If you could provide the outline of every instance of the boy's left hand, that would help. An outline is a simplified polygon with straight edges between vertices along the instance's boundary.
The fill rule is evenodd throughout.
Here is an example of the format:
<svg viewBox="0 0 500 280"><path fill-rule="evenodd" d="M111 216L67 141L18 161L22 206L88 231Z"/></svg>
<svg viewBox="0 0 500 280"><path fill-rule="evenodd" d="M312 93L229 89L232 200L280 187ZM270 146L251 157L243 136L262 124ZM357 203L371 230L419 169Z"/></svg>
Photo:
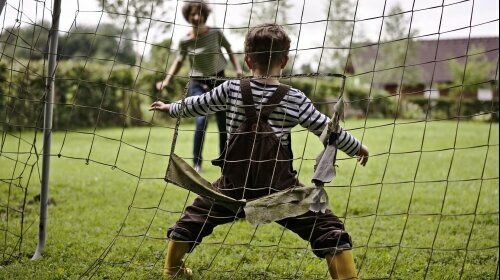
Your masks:
<svg viewBox="0 0 500 280"><path fill-rule="evenodd" d="M170 108L170 104L165 103L161 101L156 101L152 103L149 109L149 111L160 111L168 113Z"/></svg>
<svg viewBox="0 0 500 280"><path fill-rule="evenodd" d="M362 145L356 156L359 163L363 166L365 166L368 160L369 154L368 148L364 145Z"/></svg>

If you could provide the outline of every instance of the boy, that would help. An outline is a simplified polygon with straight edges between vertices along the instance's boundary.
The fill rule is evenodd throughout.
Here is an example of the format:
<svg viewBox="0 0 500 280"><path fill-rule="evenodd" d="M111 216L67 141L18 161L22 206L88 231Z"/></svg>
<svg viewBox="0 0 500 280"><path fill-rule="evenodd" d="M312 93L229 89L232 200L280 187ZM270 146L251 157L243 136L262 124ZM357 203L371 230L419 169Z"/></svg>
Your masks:
<svg viewBox="0 0 500 280"><path fill-rule="evenodd" d="M201 95L219 85L220 81L209 79L195 77L225 77L224 69L227 65L227 61L222 54L222 48L225 49L235 69L237 76L242 76L242 70L238 61L235 55L232 51L230 44L222 32L218 29L212 28L206 25L207 19L211 11L209 6L203 0L194 0L185 3L182 9L182 13L185 20L192 25L192 30L179 42L179 55L170 68L164 80L157 82L156 86L159 91L165 88L182 67L183 63L187 57L190 62L191 66L190 76L194 77L189 83L189 92L190 96ZM202 162L202 154L205 131L207 124L207 115L199 116L196 117L196 127L193 146L193 167L197 172L201 172ZM224 111L218 111L215 115L217 124L219 131L219 147L221 153L225 146L227 138L226 125L226 116Z"/></svg>
<svg viewBox="0 0 500 280"><path fill-rule="evenodd" d="M252 71L254 79L250 80L252 98L258 112L264 111L268 100L282 88L277 78L287 63L290 39L282 28L275 24L262 24L251 29L245 38L245 62ZM342 223L329 209L324 213L317 213L310 211L300 216L282 219L276 222L298 234L302 238L309 241L315 255L321 258L326 258L330 274L335 279L357 279L357 274L353 260L351 240ZM212 232L215 226L234 221L235 217L244 218L245 214L241 212L234 213L215 201L199 196L191 206L187 207L184 214L178 222L168 230L169 241L164 273L168 276L191 275L191 270L184 267L182 258ZM181 112L181 102L169 104L158 101L153 103L150 110L169 112L171 116L187 116L212 113L222 110L228 112L228 123L227 128L232 137L246 117L247 109L243 104L243 99L248 100L248 82L231 80L225 82L211 91L199 96L190 97L185 100L186 108ZM316 110L309 99L299 90L291 88L268 117L268 122L291 161L292 157L290 140L291 129L298 124L319 136L329 121L328 117ZM368 161L368 149L350 134L340 128L338 132L338 148L351 156L356 156L363 167ZM232 196L231 190L223 189L228 184L220 184L222 177L213 185L223 193L237 199L241 199L241 191ZM281 190L269 189L268 194ZM243 193L243 198L247 198Z"/></svg>

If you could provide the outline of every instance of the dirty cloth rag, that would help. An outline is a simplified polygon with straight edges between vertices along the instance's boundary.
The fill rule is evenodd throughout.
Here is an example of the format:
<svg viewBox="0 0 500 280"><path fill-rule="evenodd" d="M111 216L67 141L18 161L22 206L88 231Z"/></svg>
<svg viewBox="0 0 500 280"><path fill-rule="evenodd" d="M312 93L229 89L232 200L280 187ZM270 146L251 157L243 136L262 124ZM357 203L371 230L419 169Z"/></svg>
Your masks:
<svg viewBox="0 0 500 280"><path fill-rule="evenodd" d="M173 153L171 156L171 162L165 176L165 180L178 186L195 193L213 199L236 213L242 208L245 213L246 219L254 226L259 224L268 223L286 218L302 215L308 211L313 201L321 196L322 189L314 187L295 187L260 198L250 201L233 199L219 192L206 180L202 177L187 163L183 159ZM327 201L320 201L324 204L327 205Z"/></svg>

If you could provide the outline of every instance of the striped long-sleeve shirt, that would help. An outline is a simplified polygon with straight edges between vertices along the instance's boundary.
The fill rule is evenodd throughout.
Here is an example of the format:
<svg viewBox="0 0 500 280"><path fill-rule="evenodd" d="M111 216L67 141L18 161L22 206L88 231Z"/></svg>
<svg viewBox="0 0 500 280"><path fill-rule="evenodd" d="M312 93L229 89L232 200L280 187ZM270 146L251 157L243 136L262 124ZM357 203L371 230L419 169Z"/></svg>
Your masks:
<svg viewBox="0 0 500 280"><path fill-rule="evenodd" d="M183 117L191 117L202 116L219 111L226 111L227 124L227 131L231 132L239 127L245 118L244 106L242 99L239 80L231 80L223 83L219 86L208 92L202 95L192 96L185 99L186 106L181 114L181 100L173 103L170 108L170 115L176 118L179 114ZM304 93L294 88L291 88L280 103L270 115L268 120L271 127L281 141L282 145L289 145L291 141L290 136L292 128L299 124L316 135L319 136L326 126L331 121L328 117L317 110L312 103L310 99L306 97ZM253 98L256 108L257 114L259 114L262 104L266 104L277 88L277 85L265 85L255 81L251 81L251 85ZM361 143L353 136L348 132L339 127L338 148L350 156L356 155L361 147Z"/></svg>
<svg viewBox="0 0 500 280"><path fill-rule="evenodd" d="M197 39L187 38L182 39L179 44L179 51L178 60L184 61L187 56L191 64L191 71L190 76L207 76L214 75L224 70L228 63L222 53L222 47L227 51L231 50L231 46L221 30L210 27L207 33L199 36Z"/></svg>

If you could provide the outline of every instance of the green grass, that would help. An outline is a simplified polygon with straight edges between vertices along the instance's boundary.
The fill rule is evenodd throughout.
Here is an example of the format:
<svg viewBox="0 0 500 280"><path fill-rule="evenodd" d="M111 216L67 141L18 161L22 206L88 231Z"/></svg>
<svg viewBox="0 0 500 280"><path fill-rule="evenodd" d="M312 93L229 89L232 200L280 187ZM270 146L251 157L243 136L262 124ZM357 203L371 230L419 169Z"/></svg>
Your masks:
<svg viewBox="0 0 500 280"><path fill-rule="evenodd" d="M356 262L363 278L433 279L490 279L497 277L499 212L498 185L498 124L471 122L423 122L394 124L388 120L348 121L344 124L370 148L371 159L366 167L357 166L355 160L340 154L336 179L328 188L331 209L343 219L353 239ZM5 137L0 158L0 249L1 259L0 279L77 279L95 263L89 274L97 279L160 279L166 243L166 229L178 219L184 207L194 199L194 195L163 181L172 142L173 130L167 126L154 128L106 129L54 133L52 149L54 156L51 163L50 196L54 201L49 208L48 232L45 257L37 261L28 260L36 249L39 205L33 198L39 191L39 172L36 164L30 178L30 167L37 158L30 152L33 134L13 132ZM219 227L187 259L188 265L194 269L196 279L327 279L327 270L324 261L314 257L305 241L274 224L253 227L243 220ZM316 137L298 129L293 136L295 167L302 182L308 184L312 175L313 160L322 147ZM218 156L215 124L211 122L205 145L203 177L214 181L220 172L207 161ZM184 124L176 143L175 153L187 159L191 156L193 124ZM13 210L22 208L25 191L15 185L28 186L24 216L24 228L21 250L16 244L20 234L21 214ZM42 138L38 137L37 150L40 154Z"/></svg>

